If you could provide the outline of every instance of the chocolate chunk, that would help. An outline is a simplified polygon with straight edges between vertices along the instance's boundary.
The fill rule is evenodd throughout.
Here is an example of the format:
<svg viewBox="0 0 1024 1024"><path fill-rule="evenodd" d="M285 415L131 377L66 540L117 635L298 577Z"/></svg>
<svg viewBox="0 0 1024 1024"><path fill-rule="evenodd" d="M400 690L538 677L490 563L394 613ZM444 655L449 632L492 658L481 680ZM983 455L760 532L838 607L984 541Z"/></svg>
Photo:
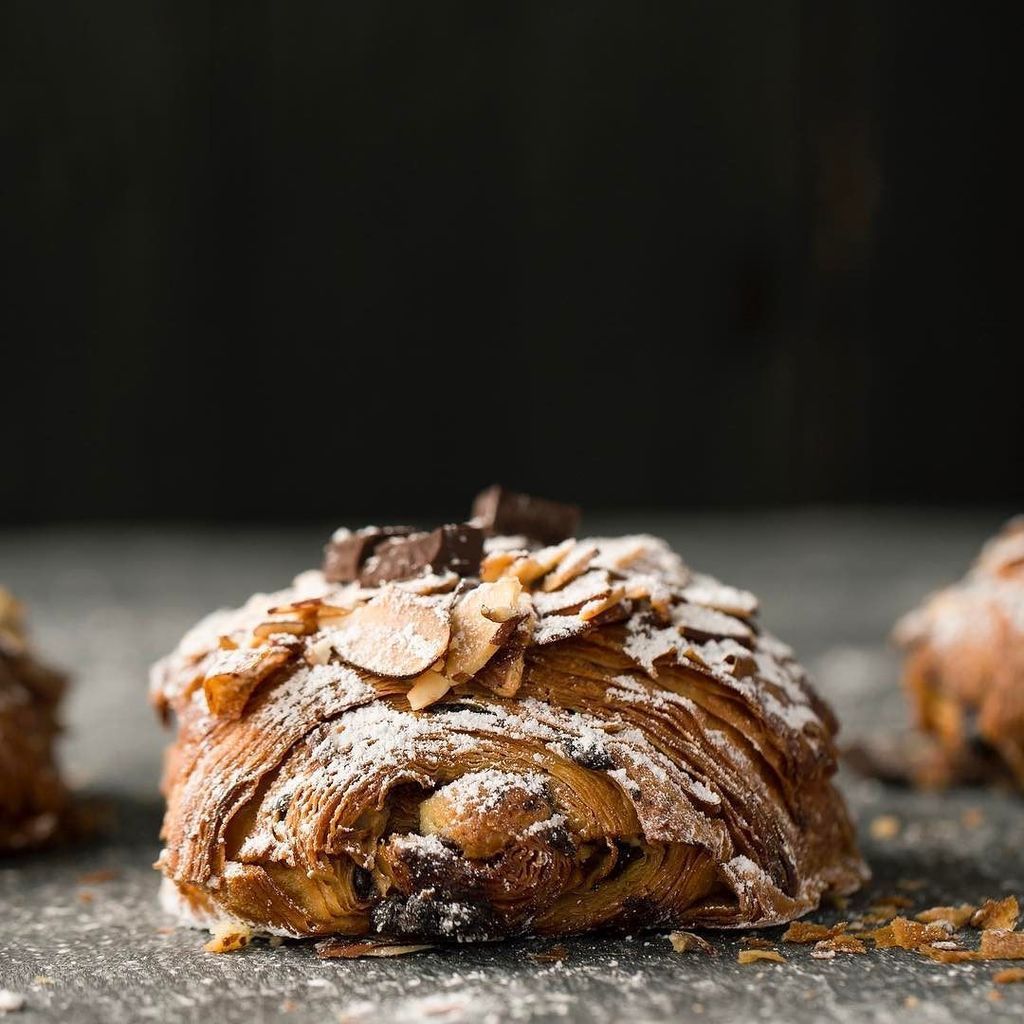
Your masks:
<svg viewBox="0 0 1024 1024"><path fill-rule="evenodd" d="M473 504L472 513L474 522L489 534L510 535L523 535L546 544L553 544L575 535L579 524L581 513L578 507L516 493L508 490L499 485L494 485L478 495Z"/></svg>
<svg viewBox="0 0 1024 1024"><path fill-rule="evenodd" d="M478 528L465 524L448 524L428 533L417 533L388 540L381 544L367 561L359 577L363 585L374 586L384 582L411 578L428 569L435 573L450 570L464 577L478 575L483 554L483 534Z"/></svg>
<svg viewBox="0 0 1024 1024"><path fill-rule="evenodd" d="M408 536L414 532L412 527L404 526L394 526L376 527L371 526L357 531L339 531L324 550L323 572L328 581L347 583L358 579L361 568L377 547L391 539Z"/></svg>
<svg viewBox="0 0 1024 1024"><path fill-rule="evenodd" d="M352 878L353 890L357 899L363 902L369 902L376 893L373 877L372 873L359 865L355 865L353 869Z"/></svg>

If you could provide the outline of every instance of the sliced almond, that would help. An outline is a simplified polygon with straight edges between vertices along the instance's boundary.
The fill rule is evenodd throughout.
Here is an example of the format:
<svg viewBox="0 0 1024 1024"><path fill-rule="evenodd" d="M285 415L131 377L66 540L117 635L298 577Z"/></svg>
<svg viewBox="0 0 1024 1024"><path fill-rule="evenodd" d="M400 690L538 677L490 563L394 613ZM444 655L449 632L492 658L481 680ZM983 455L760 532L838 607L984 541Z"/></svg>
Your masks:
<svg viewBox="0 0 1024 1024"><path fill-rule="evenodd" d="M591 623L586 622L576 615L554 615L541 617L534 630L533 643L539 647L573 638L587 632L591 627Z"/></svg>
<svg viewBox="0 0 1024 1024"><path fill-rule="evenodd" d="M236 718L240 716L251 694L261 682L291 659L294 653L293 649L275 645L260 647L218 651L210 661L203 682L203 688L208 708L214 716Z"/></svg>
<svg viewBox="0 0 1024 1024"><path fill-rule="evenodd" d="M579 616L583 621L587 622L604 613L622 601L625 595L624 588L618 587L603 597L594 599L586 603L579 611Z"/></svg>
<svg viewBox="0 0 1024 1024"><path fill-rule="evenodd" d="M509 567L508 572L517 577L523 585L528 585L555 569L576 545L575 541L570 538L557 545L546 547L524 555L519 558Z"/></svg>
<svg viewBox="0 0 1024 1024"><path fill-rule="evenodd" d="M528 556L529 552L524 550L499 550L488 553L484 558L481 564L481 581L486 582L492 582L502 577L509 571L511 566L520 559Z"/></svg>
<svg viewBox="0 0 1024 1024"><path fill-rule="evenodd" d="M256 626L253 630L253 636L261 641L276 635L288 634L298 636L304 635L314 631L315 627L311 621L295 621L282 620L278 621L267 621Z"/></svg>
<svg viewBox="0 0 1024 1024"><path fill-rule="evenodd" d="M973 927L981 929L1011 929L1015 928L1020 912L1017 899L1013 895L998 901L988 900L972 915L970 923Z"/></svg>
<svg viewBox="0 0 1024 1024"><path fill-rule="evenodd" d="M742 965L746 965L757 962L762 961L781 963L786 963L785 959L779 952L772 950L750 949L740 950L737 956L737 962Z"/></svg>
<svg viewBox="0 0 1024 1024"><path fill-rule="evenodd" d="M758 611L758 600L752 593L724 584L710 576L695 575L691 581L682 591L682 596L689 602L744 618L751 618Z"/></svg>
<svg viewBox="0 0 1024 1024"><path fill-rule="evenodd" d="M323 959L343 958L348 959L367 957L382 957L401 956L433 949L433 944L401 944L384 940L370 940L353 942L332 938L320 942L315 945L317 956Z"/></svg>
<svg viewBox="0 0 1024 1024"><path fill-rule="evenodd" d="M534 593L533 597L534 605L539 614L545 616L579 609L588 603L607 596L614 588L606 570L593 570L577 577L560 590L552 592Z"/></svg>
<svg viewBox="0 0 1024 1024"><path fill-rule="evenodd" d="M751 641L755 635L746 623L733 616L714 609L691 603L679 603L671 609L671 621L686 636L698 639L716 639L727 638L743 641Z"/></svg>
<svg viewBox="0 0 1024 1024"><path fill-rule="evenodd" d="M492 583L483 583L458 599L452 611L452 635L444 672L450 679L459 682L472 678L488 661L509 637L511 631L505 628L519 612L519 602L522 586L516 577L505 577Z"/></svg>
<svg viewBox="0 0 1024 1024"><path fill-rule="evenodd" d="M564 555L555 569L543 580L542 589L546 592L552 592L558 590L583 573L588 567L598 552L598 545L588 542L575 543L570 551Z"/></svg>
<svg viewBox="0 0 1024 1024"><path fill-rule="evenodd" d="M481 595L479 609L482 616L494 623L503 623L520 616L518 601L522 590L522 583L515 577L507 577L495 582L486 592ZM482 587L476 591L483 591Z"/></svg>
<svg viewBox="0 0 1024 1024"><path fill-rule="evenodd" d="M524 675L526 660L526 650L531 642L535 623L532 615L523 617L518 624L514 634L474 677L475 682L500 696L509 697L518 692Z"/></svg>
<svg viewBox="0 0 1024 1024"><path fill-rule="evenodd" d="M442 698L449 690L453 684L452 680L437 672L430 670L415 679L413 685L407 693L407 697L410 707L414 710L420 710L431 705Z"/></svg>
<svg viewBox="0 0 1024 1024"><path fill-rule="evenodd" d="M419 675L429 668L445 654L451 637L449 599L416 595L386 584L369 603L356 609L335 629L329 633L332 647L344 661L356 667L385 678L406 678Z"/></svg>
<svg viewBox="0 0 1024 1024"><path fill-rule="evenodd" d="M675 952L682 953L698 951L708 955L714 955L716 951L713 945L701 937L689 932L676 931L669 934L668 938Z"/></svg>

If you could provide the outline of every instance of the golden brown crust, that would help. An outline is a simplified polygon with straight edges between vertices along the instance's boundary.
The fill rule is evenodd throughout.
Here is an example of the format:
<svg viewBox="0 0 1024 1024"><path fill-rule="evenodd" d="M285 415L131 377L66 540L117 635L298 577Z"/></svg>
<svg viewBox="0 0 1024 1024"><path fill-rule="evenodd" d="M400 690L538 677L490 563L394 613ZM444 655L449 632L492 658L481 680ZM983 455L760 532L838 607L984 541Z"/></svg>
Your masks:
<svg viewBox="0 0 1024 1024"><path fill-rule="evenodd" d="M441 575L371 588L328 583L320 573L303 574L291 589L205 620L154 673L154 699L178 715L178 738L168 754L164 786L168 803L160 867L195 920L233 917L259 929L290 935L381 934L404 938L473 940L528 933L563 934L602 927L746 927L783 923L817 906L824 892L852 892L866 876L842 800L833 787L835 722L787 648L757 627L753 596L691 573L660 540L640 536L517 550L515 539L490 538L479 579L453 580Z"/></svg>
<svg viewBox="0 0 1024 1024"><path fill-rule="evenodd" d="M964 580L932 596L923 606L906 616L897 626L893 636L906 650L904 682L919 728L936 741L926 755L919 757L914 773L922 784L939 785L969 781L1008 779L1024 789L1024 518L1017 518L988 543Z"/></svg>
<svg viewBox="0 0 1024 1024"><path fill-rule="evenodd" d="M64 688L64 677L36 661L28 647L20 607L7 591L0 587L0 852L23 849L45 843L55 835L66 807L66 795L53 759L53 744L58 731L57 706Z"/></svg>

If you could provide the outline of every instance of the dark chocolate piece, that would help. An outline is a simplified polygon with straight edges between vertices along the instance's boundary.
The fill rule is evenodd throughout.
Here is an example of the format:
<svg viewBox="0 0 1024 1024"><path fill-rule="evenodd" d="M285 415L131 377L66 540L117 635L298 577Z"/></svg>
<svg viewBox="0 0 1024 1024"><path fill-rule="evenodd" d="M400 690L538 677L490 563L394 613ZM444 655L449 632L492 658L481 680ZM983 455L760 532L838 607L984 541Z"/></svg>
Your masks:
<svg viewBox="0 0 1024 1024"><path fill-rule="evenodd" d="M359 578L360 571L367 560L381 544L392 538L408 536L414 532L413 527L403 526L393 526L377 527L371 526L349 533L331 541L324 549L323 571L326 579L332 582L352 582Z"/></svg>
<svg viewBox="0 0 1024 1024"><path fill-rule="evenodd" d="M513 492L495 484L478 495L473 504L472 513L474 522L488 534L523 535L546 544L553 544L575 535L580 521L581 511L577 506L559 503Z"/></svg>
<svg viewBox="0 0 1024 1024"><path fill-rule="evenodd" d="M416 533L409 536L387 540L379 546L365 564L359 578L365 586L374 586L387 581L409 579L428 569L436 574L448 569L464 577L478 575L483 554L483 535L480 529L466 524L447 524L427 533Z"/></svg>

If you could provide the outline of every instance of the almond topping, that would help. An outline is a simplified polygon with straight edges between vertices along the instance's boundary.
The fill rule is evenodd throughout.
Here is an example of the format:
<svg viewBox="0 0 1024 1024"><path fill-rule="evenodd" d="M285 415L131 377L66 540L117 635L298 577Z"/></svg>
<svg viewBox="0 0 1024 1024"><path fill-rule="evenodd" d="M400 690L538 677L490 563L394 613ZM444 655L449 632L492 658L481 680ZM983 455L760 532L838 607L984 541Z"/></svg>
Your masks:
<svg viewBox="0 0 1024 1024"><path fill-rule="evenodd" d="M355 667L385 678L406 678L416 676L427 670L445 654L451 635L449 604L448 599L411 594L392 586L385 586L370 602L356 609L336 628L329 632L331 645L342 659Z"/></svg>
<svg viewBox="0 0 1024 1024"><path fill-rule="evenodd" d="M434 671L427 671L415 679L412 686L408 692L407 697L410 707L414 710L420 710L436 702L446 694L453 684L452 680Z"/></svg>
<svg viewBox="0 0 1024 1024"><path fill-rule="evenodd" d="M583 573L589 566L591 562L598 552L598 547L591 543L574 544L570 552L563 557L555 570L546 577L541 585L544 592L551 592L558 590Z"/></svg>
<svg viewBox="0 0 1024 1024"><path fill-rule="evenodd" d="M452 611L452 635L445 668L446 676L457 682L466 681L474 676L509 638L514 628L513 621L524 613L520 610L522 586L516 577L505 577L492 583L484 583L465 594L457 601Z"/></svg>

